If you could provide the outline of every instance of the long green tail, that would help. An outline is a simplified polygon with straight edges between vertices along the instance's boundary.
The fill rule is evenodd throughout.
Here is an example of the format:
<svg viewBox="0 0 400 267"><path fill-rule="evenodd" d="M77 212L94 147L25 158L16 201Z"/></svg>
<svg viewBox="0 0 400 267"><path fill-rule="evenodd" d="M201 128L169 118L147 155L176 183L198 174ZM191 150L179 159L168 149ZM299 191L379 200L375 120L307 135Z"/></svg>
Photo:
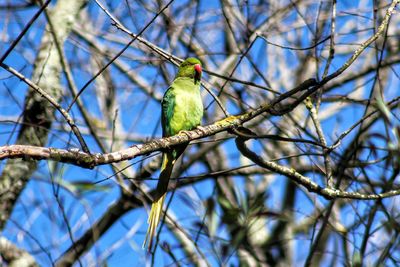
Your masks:
<svg viewBox="0 0 400 267"><path fill-rule="evenodd" d="M163 158L159 180L157 186L157 193L154 199L148 219L148 224L149 224L145 239L143 244L143 248L145 248L148 242L148 250L150 251L152 247L152 243L154 238L159 221L161 217L163 205L166 195L169 181L175 161L172 153L164 153Z"/></svg>

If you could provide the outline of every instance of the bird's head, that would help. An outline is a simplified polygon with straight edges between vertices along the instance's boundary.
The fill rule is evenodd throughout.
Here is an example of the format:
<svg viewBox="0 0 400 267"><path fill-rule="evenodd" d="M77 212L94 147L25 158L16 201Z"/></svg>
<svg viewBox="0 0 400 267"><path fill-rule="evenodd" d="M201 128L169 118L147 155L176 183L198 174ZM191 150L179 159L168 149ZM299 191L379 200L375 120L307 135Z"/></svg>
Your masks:
<svg viewBox="0 0 400 267"><path fill-rule="evenodd" d="M187 59L183 61L179 67L177 77L184 77L193 78L195 83L199 82L201 78L202 71L202 67L201 63L198 59L194 58L187 58Z"/></svg>

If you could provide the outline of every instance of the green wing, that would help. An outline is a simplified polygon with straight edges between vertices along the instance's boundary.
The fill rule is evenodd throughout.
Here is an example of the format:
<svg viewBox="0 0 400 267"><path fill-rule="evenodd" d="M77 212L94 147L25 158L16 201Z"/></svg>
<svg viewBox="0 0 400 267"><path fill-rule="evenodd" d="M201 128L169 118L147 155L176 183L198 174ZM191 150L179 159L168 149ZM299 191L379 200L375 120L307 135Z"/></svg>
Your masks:
<svg viewBox="0 0 400 267"><path fill-rule="evenodd" d="M163 97L162 103L162 110L161 121L163 133L163 137L167 137L172 135L172 131L170 122L173 116L174 107L175 103L175 94L174 96L173 91L170 86L165 93Z"/></svg>

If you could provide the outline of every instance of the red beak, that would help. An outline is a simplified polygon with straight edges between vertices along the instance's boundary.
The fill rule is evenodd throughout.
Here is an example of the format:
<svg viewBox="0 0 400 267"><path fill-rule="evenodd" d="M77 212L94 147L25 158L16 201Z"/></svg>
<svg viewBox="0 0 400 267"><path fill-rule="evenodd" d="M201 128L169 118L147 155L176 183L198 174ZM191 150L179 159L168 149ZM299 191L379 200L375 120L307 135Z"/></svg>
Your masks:
<svg viewBox="0 0 400 267"><path fill-rule="evenodd" d="M194 67L195 71L200 74L202 71L201 65L199 64L195 64Z"/></svg>

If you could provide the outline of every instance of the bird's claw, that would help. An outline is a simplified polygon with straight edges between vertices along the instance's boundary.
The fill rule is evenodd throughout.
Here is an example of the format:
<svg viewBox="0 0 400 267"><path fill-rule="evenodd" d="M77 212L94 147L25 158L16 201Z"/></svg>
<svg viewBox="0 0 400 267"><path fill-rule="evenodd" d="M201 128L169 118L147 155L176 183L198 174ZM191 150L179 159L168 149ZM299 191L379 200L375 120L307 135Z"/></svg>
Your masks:
<svg viewBox="0 0 400 267"><path fill-rule="evenodd" d="M201 133L206 134L207 133L205 128L200 125L198 125L195 129L200 131Z"/></svg>
<svg viewBox="0 0 400 267"><path fill-rule="evenodd" d="M163 151L167 151L170 150L171 147L170 146L168 143L169 142L165 142L161 140L156 140L157 141L155 142L161 146L161 150Z"/></svg>
<svg viewBox="0 0 400 267"><path fill-rule="evenodd" d="M189 131L183 130L182 130L178 132L178 135L182 135L180 136L184 135L187 136L190 140L191 136L191 134L190 136Z"/></svg>

